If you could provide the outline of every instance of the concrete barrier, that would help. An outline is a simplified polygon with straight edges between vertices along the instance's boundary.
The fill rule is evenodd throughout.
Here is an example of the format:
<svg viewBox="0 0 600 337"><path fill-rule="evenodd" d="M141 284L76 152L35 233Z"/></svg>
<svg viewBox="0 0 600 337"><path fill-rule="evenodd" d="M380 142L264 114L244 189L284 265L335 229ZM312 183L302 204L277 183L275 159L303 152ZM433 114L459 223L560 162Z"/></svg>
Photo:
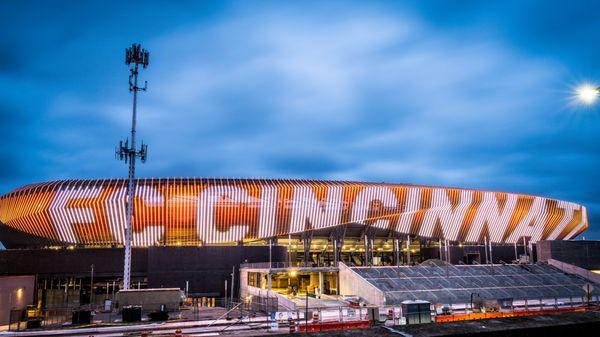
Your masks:
<svg viewBox="0 0 600 337"><path fill-rule="evenodd" d="M567 263L558 260L552 259L547 259L547 263L563 271L563 272L580 276L594 283L600 283L600 275L583 268Z"/></svg>

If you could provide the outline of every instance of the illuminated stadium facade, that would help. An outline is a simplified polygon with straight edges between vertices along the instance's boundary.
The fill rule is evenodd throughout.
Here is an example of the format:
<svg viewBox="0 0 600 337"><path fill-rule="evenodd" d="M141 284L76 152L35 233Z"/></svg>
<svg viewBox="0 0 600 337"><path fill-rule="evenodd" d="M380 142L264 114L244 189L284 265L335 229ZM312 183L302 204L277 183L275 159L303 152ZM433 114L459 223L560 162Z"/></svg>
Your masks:
<svg viewBox="0 0 600 337"><path fill-rule="evenodd" d="M285 268L326 268L330 274L320 278L331 285L342 282L337 278L338 261L350 266L386 266L415 264L431 258L441 258L452 263L481 264L491 261L498 263L534 257L535 243L541 240L570 240L586 230L588 221L585 207L570 202L528 195L466 189L380 183L300 180L222 179L137 179L134 206L131 287L177 287L190 290L187 295L206 298L218 298L224 296L224 283L231 278L232 267L237 272L242 264L272 262ZM0 276L35 275L38 298L47 307L70 305L67 299L77 298L78 304L98 301L122 287L124 230L126 221L126 179L105 180L67 180L26 185L0 197L0 240L8 249L0 252ZM306 270L304 287L315 282L316 274ZM89 287L91 266L94 266L93 288ZM487 249L483 242L492 242L494 248ZM255 284L259 280L248 278L248 284ZM89 296L90 289L98 296Z"/></svg>
<svg viewBox="0 0 600 337"><path fill-rule="evenodd" d="M327 232L345 226L363 227L382 233L389 237L409 236L433 240L448 240L452 242L478 243L487 240L495 244L515 243L524 237L533 243L540 240L571 239L589 227L585 207L569 202L518 194L463 189L375 183L291 180L192 179L137 179L133 231L133 246L140 247L163 245L218 245L302 235L308 232ZM122 245L124 241L126 180L71 180L33 184L15 190L0 198L0 221L6 226L19 232L59 245L104 246Z"/></svg>

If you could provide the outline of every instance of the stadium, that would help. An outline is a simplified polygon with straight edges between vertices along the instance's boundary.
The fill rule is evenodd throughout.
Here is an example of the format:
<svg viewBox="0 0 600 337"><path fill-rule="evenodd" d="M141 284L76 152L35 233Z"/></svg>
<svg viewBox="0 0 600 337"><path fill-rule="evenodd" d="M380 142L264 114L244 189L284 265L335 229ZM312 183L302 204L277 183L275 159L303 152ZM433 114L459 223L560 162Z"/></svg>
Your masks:
<svg viewBox="0 0 600 337"><path fill-rule="evenodd" d="M406 235L428 240L443 240L466 243L482 243L484 239L494 244L515 244L524 238L533 243L542 240L566 240L574 238L588 227L586 208L570 202L518 194L461 189L375 183L286 180L196 179L143 179L137 181L134 204L133 245L139 247L162 246L195 246L241 244L276 238L300 237L309 233L324 237L334 237L333 232L343 227L352 227L364 231L373 230L370 239L385 237L395 239ZM35 246L72 245L80 247L110 247L124 243L126 180L72 180L35 184L16 189L0 198L0 220L3 225L2 241L7 248Z"/></svg>
<svg viewBox="0 0 600 337"><path fill-rule="evenodd" d="M381 183L293 180L166 178L168 179L136 179L133 225L132 288L178 287L185 290L188 297L200 299L207 305L228 294L226 282L241 282L233 291L244 296L261 289L276 290L282 303L297 293L319 292L325 295L339 296L358 292L352 285L363 284L362 290L373 288L378 282L365 281L374 274L361 268L384 268L416 265L432 259L451 265L479 265L537 261L538 242L569 242L588 228L586 208L571 202L521 194L465 189ZM0 240L7 249L0 252L0 275L20 277L29 275L33 298L46 307L76 306L109 298L122 286L123 251L126 207L126 179L68 180L26 185L0 197ZM419 298L409 294L385 295L383 290L374 288L368 302L384 304L392 298ZM510 269L507 279L516 272ZM465 289L462 300L469 294Z"/></svg>

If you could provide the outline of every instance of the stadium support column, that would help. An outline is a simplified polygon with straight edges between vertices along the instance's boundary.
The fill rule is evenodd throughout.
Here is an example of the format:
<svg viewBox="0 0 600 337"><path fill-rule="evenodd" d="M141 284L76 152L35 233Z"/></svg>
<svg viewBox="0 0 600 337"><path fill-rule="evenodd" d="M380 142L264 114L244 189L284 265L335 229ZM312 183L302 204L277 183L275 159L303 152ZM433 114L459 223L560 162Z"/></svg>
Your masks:
<svg viewBox="0 0 600 337"><path fill-rule="evenodd" d="M395 264L396 266L400 266L400 253L401 251L400 240L396 238L393 242L394 242L394 250Z"/></svg>
<svg viewBox="0 0 600 337"><path fill-rule="evenodd" d="M333 265L335 267L337 267L338 263L338 243L337 238L334 238L333 241L333 260L334 258Z"/></svg>
<svg viewBox="0 0 600 337"><path fill-rule="evenodd" d="M369 254L370 260L370 264L373 265L374 261L374 256L375 252L374 245L374 239L371 238L369 241L370 255Z"/></svg>
<svg viewBox="0 0 600 337"><path fill-rule="evenodd" d="M368 247L369 245L368 240L368 236L365 230L364 237L364 257L363 255L364 261L364 266L369 266L368 257L369 256L368 251L369 251Z"/></svg>
<svg viewBox="0 0 600 337"><path fill-rule="evenodd" d="M273 240L271 237L269 240L269 265L267 277L267 283L268 291L271 291L272 287L272 276L271 272L272 266L272 250ZM268 299L268 294L267 297Z"/></svg>
<svg viewBox="0 0 600 337"><path fill-rule="evenodd" d="M273 240L271 237L269 240L269 271L271 270L272 266L272 250Z"/></svg>
<svg viewBox="0 0 600 337"><path fill-rule="evenodd" d="M526 239L524 235L523 238L523 243L524 251L524 255L526 255L529 260L529 255L527 247Z"/></svg>
<svg viewBox="0 0 600 337"><path fill-rule="evenodd" d="M411 261L410 250L410 236L411 235L407 236L406 246L407 256L407 265L410 265Z"/></svg>
<svg viewBox="0 0 600 337"><path fill-rule="evenodd" d="M288 267L290 267L292 266L291 257L291 234L288 234L287 252L288 262Z"/></svg>
<svg viewBox="0 0 600 337"><path fill-rule="evenodd" d="M344 224L343 226L339 226L334 229L331 236L334 246L333 245L334 253L334 267L338 267L339 265L339 261L341 260L341 256L342 250L344 243L346 227Z"/></svg>
<svg viewBox="0 0 600 337"><path fill-rule="evenodd" d="M484 248L485 260L485 264L488 264L488 258L487 241L487 237L484 237Z"/></svg>
<svg viewBox="0 0 600 337"><path fill-rule="evenodd" d="M493 257L492 244L491 239L488 244L489 245L489 249L490 263L493 264Z"/></svg>
<svg viewBox="0 0 600 337"><path fill-rule="evenodd" d="M304 254L304 258L305 266L308 267L310 266L310 250L312 238L312 232L310 236L305 232L304 234L303 232L303 242Z"/></svg>
<svg viewBox="0 0 600 337"><path fill-rule="evenodd" d="M334 267L338 267L341 259L341 255L343 244L343 238L340 236L335 236L333 241L334 245Z"/></svg>
<svg viewBox="0 0 600 337"><path fill-rule="evenodd" d="M446 239L445 241L446 243L446 261L449 263L453 263L451 262L450 249L449 240Z"/></svg>

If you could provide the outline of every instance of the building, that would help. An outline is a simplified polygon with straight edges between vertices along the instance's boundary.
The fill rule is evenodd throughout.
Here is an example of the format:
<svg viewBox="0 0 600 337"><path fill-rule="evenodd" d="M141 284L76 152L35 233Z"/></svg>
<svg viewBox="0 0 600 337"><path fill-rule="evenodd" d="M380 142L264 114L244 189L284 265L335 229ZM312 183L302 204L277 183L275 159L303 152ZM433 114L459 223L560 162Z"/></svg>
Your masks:
<svg viewBox="0 0 600 337"><path fill-rule="evenodd" d="M350 266L379 266L409 264L433 257L455 262L482 263L500 255L505 259L518 259L523 255L533 255L535 243L542 240L570 240L586 230L588 221L585 207L570 202L529 195L466 189L379 183L300 180L216 179L167 178L168 179L137 179L133 231L132 287L179 287L196 296L210 298L223 296L226 282L242 263L272 262L270 266L336 267L340 261ZM68 180L26 185L0 197L0 240L8 250L0 252L0 275L36 275L37 298L47 305L75 305L110 297L121 281L126 207L126 179ZM340 280L324 277L330 288ZM317 282L314 274L308 275L309 285Z"/></svg>
<svg viewBox="0 0 600 337"><path fill-rule="evenodd" d="M11 276L9 277L0 277L0 326L7 325L9 322L11 311L25 309L27 305L31 304L33 301L34 285L35 279L31 276Z"/></svg>

